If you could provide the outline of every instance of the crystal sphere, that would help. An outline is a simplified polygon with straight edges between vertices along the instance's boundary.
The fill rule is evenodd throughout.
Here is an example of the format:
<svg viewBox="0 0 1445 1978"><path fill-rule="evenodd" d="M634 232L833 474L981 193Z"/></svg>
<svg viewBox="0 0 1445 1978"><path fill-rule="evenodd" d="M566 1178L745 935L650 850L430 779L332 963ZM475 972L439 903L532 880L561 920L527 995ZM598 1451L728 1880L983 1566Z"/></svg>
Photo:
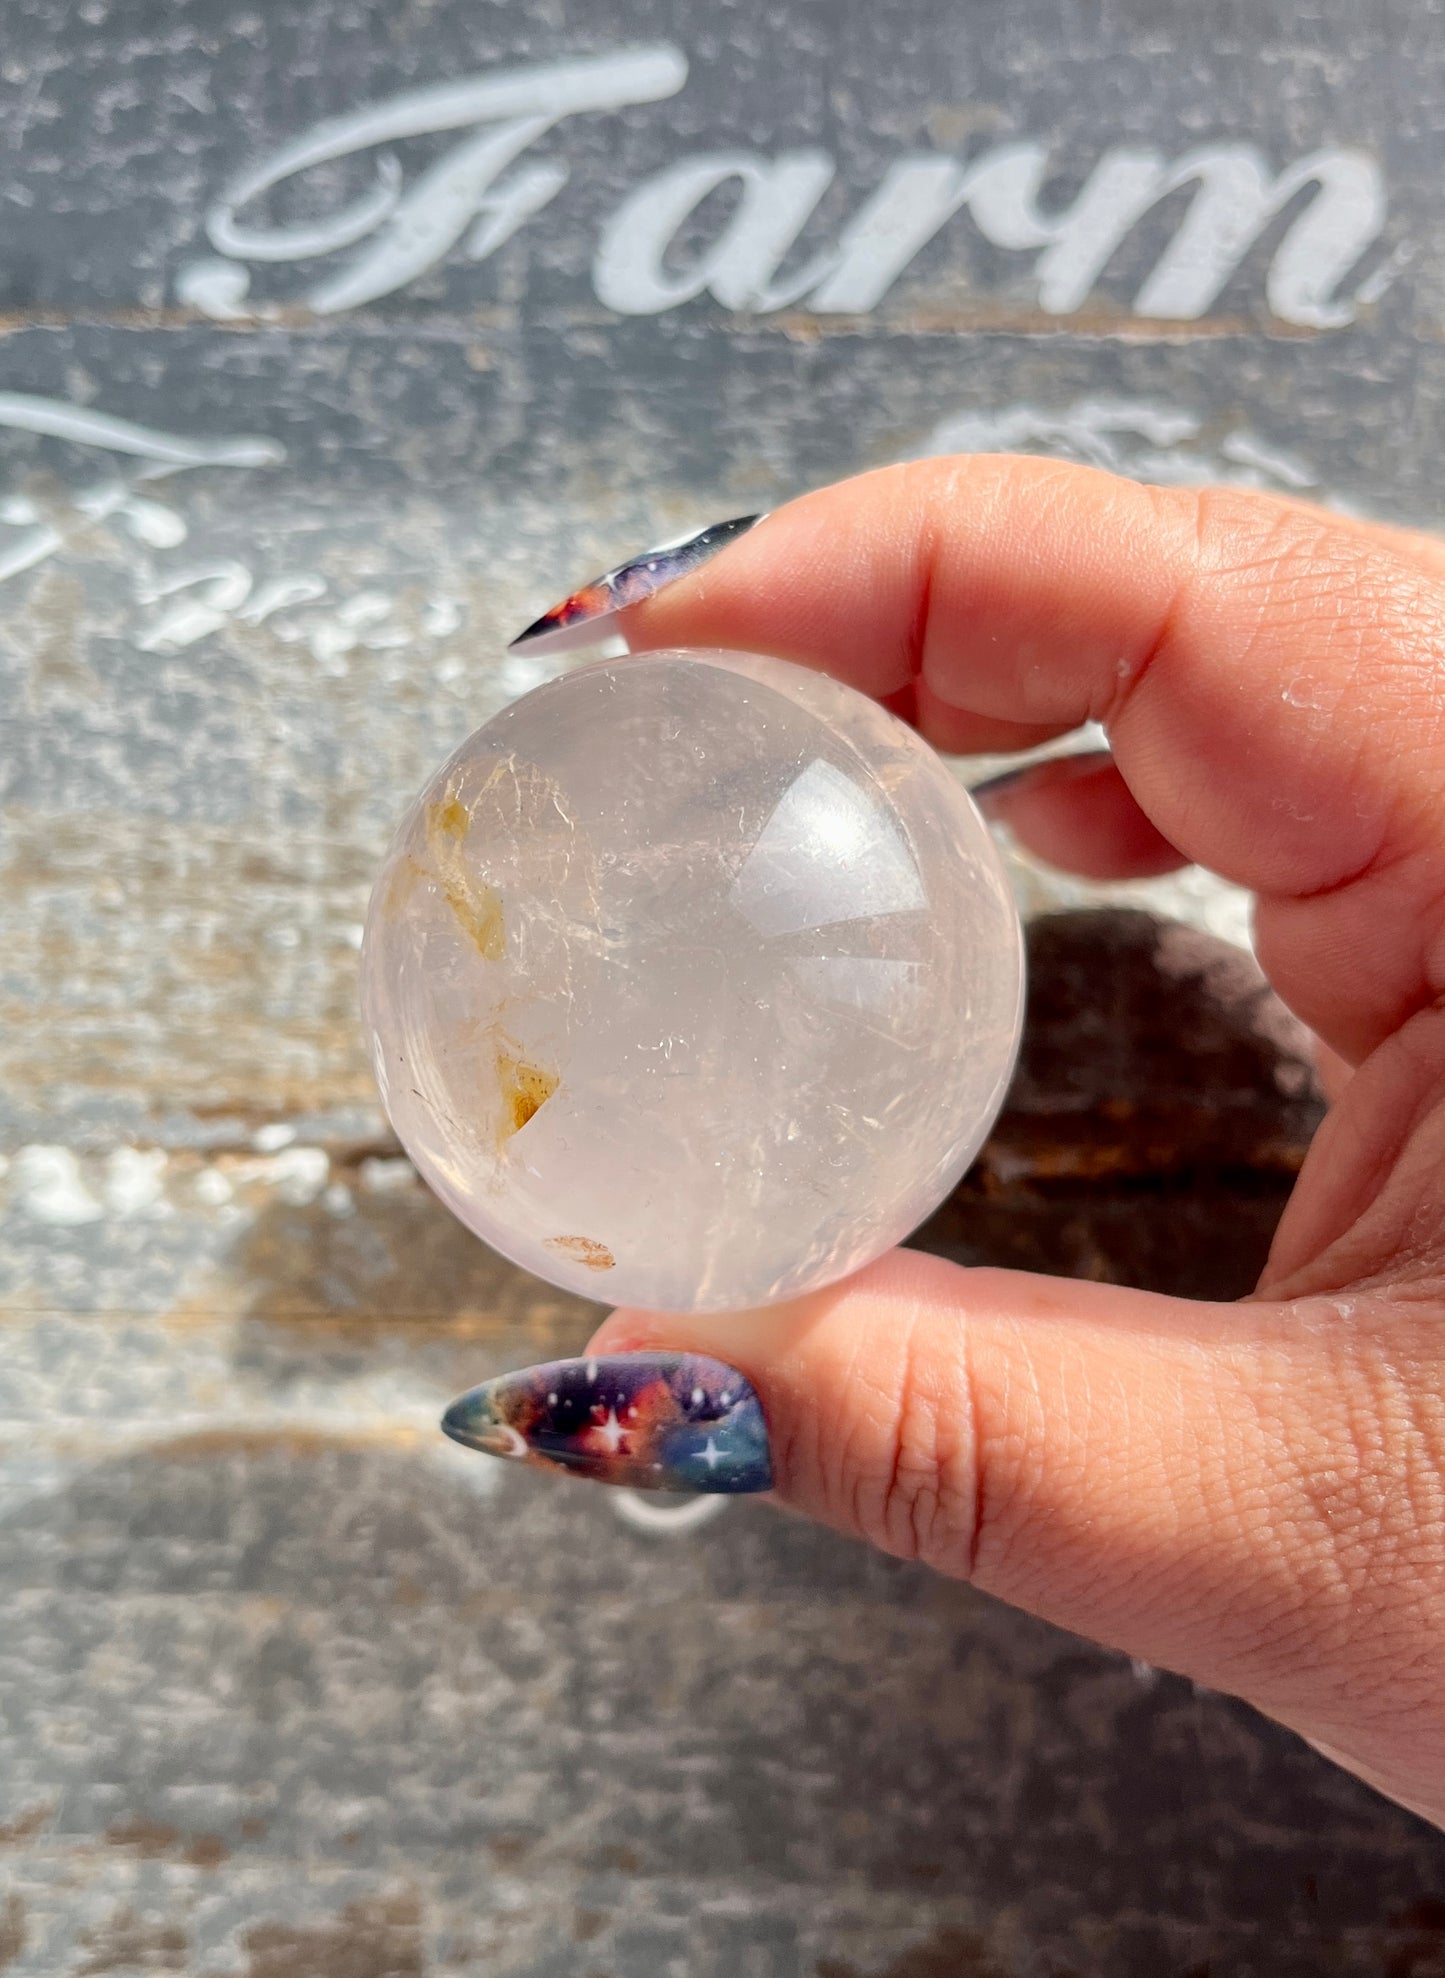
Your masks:
<svg viewBox="0 0 1445 1978"><path fill-rule="evenodd" d="M441 768L403 822L373 891L363 948L363 1004L376 1078L393 1126L424 1177L464 1223L506 1256L560 1287L613 1302L697 1312L760 1306L845 1277L903 1238L944 1198L978 1150L1006 1092L1021 1026L1022 958L1017 908L989 832L960 783L916 733L868 698L820 673L761 656L672 650L592 664L535 689L477 730Z"/></svg>

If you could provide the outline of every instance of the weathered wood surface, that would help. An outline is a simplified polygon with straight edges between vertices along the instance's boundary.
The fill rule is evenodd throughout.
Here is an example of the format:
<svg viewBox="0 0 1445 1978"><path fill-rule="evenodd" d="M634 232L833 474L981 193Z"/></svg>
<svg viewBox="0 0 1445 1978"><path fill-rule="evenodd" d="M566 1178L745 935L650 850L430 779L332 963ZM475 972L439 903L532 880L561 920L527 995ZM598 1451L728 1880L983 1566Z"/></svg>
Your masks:
<svg viewBox="0 0 1445 1978"><path fill-rule="evenodd" d="M608 1493L468 1460L431 1429L438 1401L488 1371L579 1346L595 1313L524 1278L467 1238L386 1147L338 1141L261 1155L235 1141L154 1164L147 1207L116 1213L114 1157L86 1158L69 1185L108 1212L93 1222L13 1221L47 1295L10 1302L3 1372L5 1517L0 1521L3 1948L16 1975L167 1969L266 1978L417 1978L439 1972L848 1974L1439 1971L1441 1842L1243 1709L1070 1639L958 1587L747 1504L684 1536L630 1529ZM1071 914L1034 927L1034 1015L1014 1099L979 1167L922 1237L940 1250L1227 1296L1248 1285L1318 1113L1299 1043L1235 950L1144 917Z"/></svg>
<svg viewBox="0 0 1445 1978"><path fill-rule="evenodd" d="M580 1344L595 1313L514 1273L461 1232L396 1156L366 1074L354 1010L356 942L369 878L398 805L469 726L536 679L500 642L591 566L663 534L883 460L955 446L1023 445L1179 480L1211 473L1435 521L1445 293L1435 244L1445 52L1430 1L1178 10L1143 4L732 5L702 13L667 0L477 7L460 0L217 9L206 0L15 0L0 53L0 395L0 555L0 1971L10 1978L172 1971L208 1978L898 1978L1445 1973L1445 1843L1246 1711L752 1504L667 1536L626 1523L615 1496L469 1460L434 1431L440 1403L484 1374ZM1060 917L1034 927L1031 1033L1010 1106L978 1167L920 1238L948 1254L1228 1296L1250 1283L1318 1112L1297 1038L1233 951L1151 919ZM1035 231L1103 167L1206 147L1206 179L1238 219L1250 174L1322 154L1355 179L1359 258L1315 311L1286 254L1310 190L1247 235L1193 315L1157 283L1189 206L1181 187L1131 223L1081 299L975 200L865 309L828 308L825 279L786 303L702 295L628 315L593 259L636 187L702 153L826 151L837 175L776 283L829 243L900 160L977 159L1016 139L1048 150ZM387 224L323 255L269 259L207 217L241 169L363 106L501 69L650 52L686 63L672 96L566 119L475 194L466 222L496 222L498 188L554 193L479 261L457 240L363 303L325 301ZM480 123L394 135L395 174L369 143L237 209L235 227L317 224L397 176L408 198ZM1240 901L1194 877L1113 895L1239 934ZM652 272L677 274L728 221L723 192ZM1097 897L1019 865L1032 909ZM214 464L176 466L176 437Z"/></svg>

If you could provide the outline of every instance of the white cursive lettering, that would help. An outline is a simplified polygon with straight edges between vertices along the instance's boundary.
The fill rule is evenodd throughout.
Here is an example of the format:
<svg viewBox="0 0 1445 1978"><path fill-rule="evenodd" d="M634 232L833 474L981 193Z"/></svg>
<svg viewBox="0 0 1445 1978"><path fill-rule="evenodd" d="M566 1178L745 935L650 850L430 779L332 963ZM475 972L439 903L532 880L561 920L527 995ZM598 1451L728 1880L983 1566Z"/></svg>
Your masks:
<svg viewBox="0 0 1445 1978"><path fill-rule="evenodd" d="M1338 285L1382 229L1386 205L1382 177L1375 162L1359 152L1321 150L1272 176L1260 152L1245 144L1200 148L1171 163L1156 151L1119 146L1104 155L1069 208L1050 215L1038 202L1051 162L1044 145L1021 141L988 151L967 166L938 155L898 161L828 249L781 290L769 282L832 175L821 153L797 153L770 163L741 153L688 159L652 177L631 194L605 227L594 276L599 298L622 314L657 313L708 290L727 307L760 311L788 306L803 297L820 313L865 313L875 309L924 244L963 208L990 243L1009 250L1042 249L1036 267L1041 308L1060 316L1080 309L1131 230L1162 198L1193 183L1198 189L1186 216L1134 301L1141 316L1187 320L1204 316L1270 221L1309 187L1315 196L1291 222L1270 263L1266 297L1278 318L1308 327L1336 327L1353 320L1353 306L1335 298ZM669 274L665 263L672 238L703 197L731 177L743 181L745 197L714 247L683 275Z"/></svg>
<svg viewBox="0 0 1445 1978"><path fill-rule="evenodd" d="M774 287L775 272L833 178L833 162L819 150L800 150L768 160L741 151L696 157L648 181L622 203L603 230L593 270L594 289L604 305L622 314L653 314L677 306L708 290L727 308L762 312L787 306L812 286L817 275L809 268L800 282ZM674 235L705 198L731 180L742 186L742 199L719 237L688 270L672 275L665 270L663 256Z"/></svg>
<svg viewBox="0 0 1445 1978"><path fill-rule="evenodd" d="M233 262L202 262L182 272L181 297L217 317L243 316L249 280L233 261L292 261L335 252L383 231L356 263L307 294L304 305L320 314L336 313L395 291L441 259L480 215L482 221L467 244L471 259L481 259L498 247L566 181L563 167L534 168L507 190L495 191L495 180L520 152L563 118L587 110L613 110L670 96L686 82L687 62L677 50L662 44L650 49L481 76L413 91L386 103L328 120L235 180L207 217L210 244ZM236 217L244 207L302 171L391 141L476 125L485 127L433 166L407 195L396 159L384 153L369 191L324 221L287 228L245 228Z"/></svg>
<svg viewBox="0 0 1445 1978"><path fill-rule="evenodd" d="M1032 255L1040 309L1063 317L1084 308L1124 243L1152 209L1174 193L1193 192L1183 217L1132 301L1138 316L1186 321L1206 315L1275 220L1284 222L1264 276L1268 307L1283 321L1317 329L1341 327L1389 284L1378 268L1351 298L1341 286L1385 226L1386 192L1379 163L1359 150L1323 147L1275 172L1259 149L1243 142L1200 146L1172 160L1153 147L1108 147L1070 203L1051 210L1042 197L1055 163L1045 142L1028 139L997 145L966 161L929 153L897 159L836 235L788 271L787 263L837 173L833 158L815 147L769 155L731 148L680 159L636 186L603 224L592 272L598 300L621 315L659 315L707 293L729 310L763 314L803 304L822 314L865 314L877 308L924 246L962 211L992 246ZM207 216L207 234L218 256L181 270L179 296L218 320L265 316L275 307L250 303L250 264L297 262L359 248L349 263L313 281L299 302L321 316L356 308L405 287L456 249L484 261L556 197L568 178L564 163L520 156L566 116L662 100L683 87L688 65L677 49L661 44L633 52L539 65L419 89L324 122L237 177ZM286 181L318 165L409 137L460 130L468 133L408 186L395 156L382 150L368 189L323 219L283 227L247 222L244 212ZM732 202L706 242L679 266L679 239L708 199L724 190Z"/></svg>

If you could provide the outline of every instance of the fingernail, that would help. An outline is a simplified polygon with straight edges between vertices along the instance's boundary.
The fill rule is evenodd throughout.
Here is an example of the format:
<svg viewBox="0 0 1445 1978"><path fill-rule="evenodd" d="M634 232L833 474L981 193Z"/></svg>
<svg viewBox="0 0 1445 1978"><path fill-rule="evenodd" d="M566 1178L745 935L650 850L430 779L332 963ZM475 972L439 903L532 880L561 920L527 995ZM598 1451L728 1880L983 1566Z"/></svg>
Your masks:
<svg viewBox="0 0 1445 1978"><path fill-rule="evenodd" d="M667 585L688 574L765 518L759 513L729 519L645 551L588 582L543 615L510 642L509 650L524 649L539 654L592 644L606 636L607 622L624 608L642 602Z"/></svg>
<svg viewBox="0 0 1445 1978"><path fill-rule="evenodd" d="M756 1391L739 1371L711 1358L687 1354L638 1353L550 1362L500 1376L464 1394L447 1409L440 1426L451 1439L486 1454L524 1460L614 1485L714 1493L755 1493L772 1487L772 1470L766 1423Z"/></svg>
<svg viewBox="0 0 1445 1978"><path fill-rule="evenodd" d="M990 802L1020 784L1029 776L1036 765L1031 764L1006 771L969 786L968 792L974 803L982 809L987 807Z"/></svg>
<svg viewBox="0 0 1445 1978"><path fill-rule="evenodd" d="M1060 782L1092 774L1109 765L1114 758L1106 751L1090 751L1039 759L1008 770L970 786L968 793L976 805L985 810L996 799L1007 794L1038 772L1050 771L1050 782Z"/></svg>

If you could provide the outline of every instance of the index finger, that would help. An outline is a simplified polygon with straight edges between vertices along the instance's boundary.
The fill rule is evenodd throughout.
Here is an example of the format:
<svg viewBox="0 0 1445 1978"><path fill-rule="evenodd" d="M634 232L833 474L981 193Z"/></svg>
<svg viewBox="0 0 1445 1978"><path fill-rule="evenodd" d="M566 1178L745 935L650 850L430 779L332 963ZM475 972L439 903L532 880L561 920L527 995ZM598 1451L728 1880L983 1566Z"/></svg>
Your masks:
<svg viewBox="0 0 1445 1978"><path fill-rule="evenodd" d="M1353 1061L1445 990L1445 828L1439 797L1445 758L1445 679L1440 664L1445 598L1422 539L1340 519L1297 502L1230 490L1163 490L1036 458L970 457L890 468L823 490L780 509L714 561L625 615L631 644L749 647L824 668L882 699L913 692L926 726L966 717L1048 731L1102 721L1130 791L1162 835L1185 855L1258 892L1257 946L1281 993L1331 1045Z"/></svg>

